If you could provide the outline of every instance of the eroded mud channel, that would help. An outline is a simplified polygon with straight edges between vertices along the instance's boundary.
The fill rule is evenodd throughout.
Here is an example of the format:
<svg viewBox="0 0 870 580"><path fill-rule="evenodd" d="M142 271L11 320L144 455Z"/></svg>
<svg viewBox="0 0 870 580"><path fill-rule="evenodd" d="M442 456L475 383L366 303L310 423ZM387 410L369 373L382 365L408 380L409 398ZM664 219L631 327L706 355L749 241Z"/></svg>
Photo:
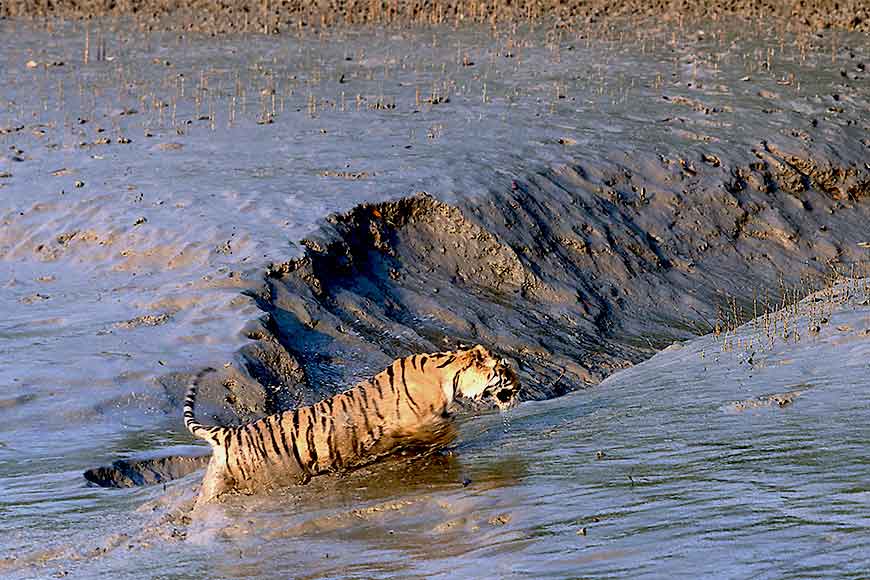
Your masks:
<svg viewBox="0 0 870 580"><path fill-rule="evenodd" d="M132 33L116 20L83 24L2 22L0 149L0 387L0 572L11 577L86 576L257 577L464 577L669 576L856 577L866 571L867 490L861 470L867 432L868 315L866 265L870 242L868 38L844 31L802 32L725 22L701 28L657 28L340 30L220 38ZM514 361L523 382L522 405L505 418L488 409L465 409L454 454L417 463L398 462L258 498L235 498L193 521L188 514L203 450L182 429L179 397L189 376L208 364L222 371L200 394L203 420L233 423L316 401L378 371L398 356L481 343ZM121 460L88 479L117 488L87 487L82 471ZM838 276L838 286L797 303Z"/></svg>

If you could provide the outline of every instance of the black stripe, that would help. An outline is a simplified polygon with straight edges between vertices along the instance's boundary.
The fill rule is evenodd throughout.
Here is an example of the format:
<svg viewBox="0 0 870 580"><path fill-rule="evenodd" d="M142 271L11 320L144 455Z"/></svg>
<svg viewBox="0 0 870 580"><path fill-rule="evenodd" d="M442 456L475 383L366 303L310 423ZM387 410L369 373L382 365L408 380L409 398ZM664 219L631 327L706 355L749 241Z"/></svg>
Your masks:
<svg viewBox="0 0 870 580"><path fill-rule="evenodd" d="M313 434L314 420L313 409L309 408L308 424L306 432L306 440L309 451L309 471L311 471L313 467L317 465L318 459L318 454L317 452Z"/></svg>
<svg viewBox="0 0 870 580"><path fill-rule="evenodd" d="M383 414L379 402L383 402L383 397L378 398L376 397L372 397L371 402L376 416L379 422L374 426L378 429L377 434L373 434L376 440L380 439L380 438L384 431L384 426L386 422L385 416Z"/></svg>
<svg viewBox="0 0 870 580"><path fill-rule="evenodd" d="M269 433L271 440L273 448L277 457L283 457L278 447L274 432L272 425L272 421L274 416L267 416L265 419L265 426Z"/></svg>
<svg viewBox="0 0 870 580"><path fill-rule="evenodd" d="M224 439L222 443L226 457L225 463L227 471L235 480L236 476L230 464L230 449L232 441L232 432L225 430L225 435Z"/></svg>
<svg viewBox="0 0 870 580"><path fill-rule="evenodd" d="M444 363L437 365L437 368L443 368L449 365L455 360L455 356L451 355L447 359Z"/></svg>
<svg viewBox="0 0 870 580"><path fill-rule="evenodd" d="M395 384L394 386L395 374L393 368L393 364L395 364L395 362L389 366L386 370L387 374L389 378L389 384L391 391L395 392Z"/></svg>
<svg viewBox="0 0 870 580"><path fill-rule="evenodd" d="M410 357L412 368L416 370L417 368L417 359L418 355L412 355L414 356Z"/></svg>
<svg viewBox="0 0 870 580"><path fill-rule="evenodd" d="M344 429L347 425L347 412L346 405L343 394L340 394L335 397L335 399L338 403L337 407L340 407L341 414L341 421L336 423ZM336 421L337 419L340 417L336 417Z"/></svg>
<svg viewBox="0 0 870 580"><path fill-rule="evenodd" d="M290 456L290 451L289 446L287 442L285 429L284 424L284 420L287 414L282 412L278 417L276 422L278 426L279 434L283 450L285 455Z"/></svg>
<svg viewBox="0 0 870 580"><path fill-rule="evenodd" d="M253 461L255 451L253 442L248 431L247 425L243 426L239 427L239 431L243 445L242 449L244 450L243 458L247 463L251 463L246 467L253 467ZM250 461L248 458L250 456Z"/></svg>
<svg viewBox="0 0 870 580"><path fill-rule="evenodd" d="M236 427L234 430L236 437L237 445L238 449L235 455L237 466L244 479L249 479L245 469L243 464L244 456L244 446L242 438L241 428Z"/></svg>
<svg viewBox="0 0 870 580"><path fill-rule="evenodd" d="M261 421L257 421L251 424L251 425L256 433L259 445L259 449L264 460L268 460L268 453L266 447L265 437L261 428Z"/></svg>
<svg viewBox="0 0 870 580"><path fill-rule="evenodd" d="M346 393L340 395L340 398L342 409L345 414L345 429L349 426L350 430L351 444L351 449L355 457L360 456L359 447L359 441L358 439L356 422L347 410L348 406L347 399L352 399L352 397Z"/></svg>
<svg viewBox="0 0 870 580"><path fill-rule="evenodd" d="M381 399L383 399L383 395L382 386L377 376L372 379L372 383L376 388Z"/></svg>
<svg viewBox="0 0 870 580"><path fill-rule="evenodd" d="M359 403L360 411L364 421L366 430L367 438L371 439L373 436L373 432L368 417L368 400L365 385L352 391L359 394L360 399Z"/></svg>
<svg viewBox="0 0 870 580"><path fill-rule="evenodd" d="M324 402L329 412L322 415L322 424L325 430L328 421L327 442L327 447L329 454L330 465L338 462L334 457L336 451L334 437L334 418L332 405L333 403L332 399L328 399Z"/></svg>
<svg viewBox="0 0 870 580"><path fill-rule="evenodd" d="M461 370L456 372L454 376L452 381L453 389L453 397L455 400L456 396L456 392L458 388L459 378L462 372Z"/></svg>
<svg viewBox="0 0 870 580"><path fill-rule="evenodd" d="M401 366L402 373L401 378L404 389L406 395L411 408L415 415L420 416L420 408L411 396L409 390L406 380L405 371L405 360L407 359L402 359Z"/></svg>
<svg viewBox="0 0 870 580"><path fill-rule="evenodd" d="M371 401L377 417L381 424L385 421L385 419L378 405L376 398L373 397ZM378 389L379 396L381 395L380 399L383 399L380 389ZM379 384L376 385L379 386Z"/></svg>
<svg viewBox="0 0 870 580"><path fill-rule="evenodd" d="M428 361L428 359L424 354L421 358L420 370L425 373L425 366Z"/></svg>
<svg viewBox="0 0 870 580"><path fill-rule="evenodd" d="M400 407L401 399L395 386L395 374L393 368L396 361L393 362L386 370L390 380L390 384L389 384L391 391L395 396L396 420L400 422L401 418Z"/></svg>
<svg viewBox="0 0 870 580"><path fill-rule="evenodd" d="M261 459L263 458L262 453L259 447L258 447L253 433L250 424L243 426L242 429L248 440L248 445L251 451L252 460L251 465L252 469L256 467L256 462L254 461L259 455Z"/></svg>
<svg viewBox="0 0 870 580"><path fill-rule="evenodd" d="M245 467L249 473L248 477L252 477L256 470L257 462L257 450L254 445L253 438L248 430L248 426L246 425L238 428L244 442L243 453L241 456Z"/></svg>
<svg viewBox="0 0 870 580"><path fill-rule="evenodd" d="M293 410L293 429L291 443L292 441L292 453L300 469L305 473L307 473L307 469L302 460L297 444L299 423L298 420L298 410Z"/></svg>
<svg viewBox="0 0 870 580"><path fill-rule="evenodd" d="M326 441L328 457L327 458L327 468L331 465L333 456L333 452L331 442L331 433L327 428L327 424L328 418L326 413L320 413L320 427L323 432L326 433Z"/></svg>
<svg viewBox="0 0 870 580"><path fill-rule="evenodd" d="M300 422L299 424L301 410L297 408L292 411L292 427L291 440L295 445L295 441L299 435Z"/></svg>
<svg viewBox="0 0 870 580"><path fill-rule="evenodd" d="M342 464L342 458L339 445L337 440L336 417L334 407L334 398L326 399L326 403L329 410L328 416L329 420L330 428L327 440L332 455L334 453L335 458L333 464L338 467Z"/></svg>

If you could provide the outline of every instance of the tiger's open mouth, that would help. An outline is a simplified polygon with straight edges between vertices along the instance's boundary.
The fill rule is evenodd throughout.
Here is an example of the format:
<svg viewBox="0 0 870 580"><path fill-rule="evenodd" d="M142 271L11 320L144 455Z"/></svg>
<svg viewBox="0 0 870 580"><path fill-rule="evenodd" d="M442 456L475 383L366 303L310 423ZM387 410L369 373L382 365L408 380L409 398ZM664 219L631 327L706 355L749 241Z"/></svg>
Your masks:
<svg viewBox="0 0 870 580"><path fill-rule="evenodd" d="M483 390L483 395L492 397L494 401L501 411L513 407L516 403L516 397L518 388L518 384L509 377L500 374Z"/></svg>
<svg viewBox="0 0 870 580"><path fill-rule="evenodd" d="M494 396L497 405L503 410L513 407L516 403L516 390L504 388L497 391Z"/></svg>

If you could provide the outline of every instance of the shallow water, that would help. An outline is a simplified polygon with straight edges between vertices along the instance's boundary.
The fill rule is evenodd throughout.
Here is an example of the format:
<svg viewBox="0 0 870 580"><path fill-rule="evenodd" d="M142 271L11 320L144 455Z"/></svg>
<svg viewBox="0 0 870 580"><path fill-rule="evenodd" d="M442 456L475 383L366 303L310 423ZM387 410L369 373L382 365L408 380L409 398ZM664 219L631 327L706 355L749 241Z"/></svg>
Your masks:
<svg viewBox="0 0 870 580"><path fill-rule="evenodd" d="M542 168L570 162L580 154L591 172L607 172L613 157L703 147L725 159L749 158L759 134L775 133L789 146L794 112L826 115L826 138L840 147L862 130L854 112L867 109L866 93L844 91L838 67L852 67L867 51L863 37L818 40L806 55L771 41L773 32L756 31L744 38L687 32L676 42L659 30L644 38L566 36L555 42L536 31L496 38L472 31L340 33L338 37L206 39L141 36L106 27L59 26L53 35L4 21L0 145L0 277L0 572L11 577L45 577L66 571L73 575L201 577L206 569L221 577L369 577L711 575L727 577L841 577L866 573L867 488L860 483L868 434L866 416L866 307L856 307L852 342L810 341L811 349L749 373L711 338L612 377L602 385L555 401L522 404L506 423L495 413L465 420L456 458L413 469L401 465L322 482L280 496L230 501L188 525L175 513L189 503L197 474L164 487L108 491L85 487L82 470L117 458L186 450L190 441L161 377L207 364L234 364L244 324L262 313L242 291L258 287L266 264L298 255L297 242L331 212L424 189L445 200L479 196ZM806 389L791 407L730 412L728 403L792 389ZM834 114L832 91L840 91L850 106ZM772 100L779 112L747 114ZM800 84L778 85L794 71ZM668 175L646 175L661 187ZM772 65L759 69L759 53Z"/></svg>
<svg viewBox="0 0 870 580"><path fill-rule="evenodd" d="M861 289L868 281L853 283L851 299L842 294L823 297L823 306L779 316L780 334L770 333L758 321L719 338L712 335L672 347L636 367L615 374L598 387L549 401L525 403L511 411L508 430L496 412L462 420L460 442L452 456L385 464L339 478L317 477L307 486L269 495L233 498L193 514L193 521L159 519L167 513L188 514L197 474L170 484L167 489L105 490L68 485L63 501L32 490L38 479L22 471L3 479L18 501L4 505L6 541L18 556L27 548L52 556L47 563L21 571L19 562L7 562L12 577L66 571L85 578L98 573L129 578L152 574L181 578L211 577L378 578L405 577L682 577L841 578L866 576L870 541L870 489L866 484L870 354L870 307ZM57 538L58 528L74 529L75 546ZM815 335L809 330L820 309L828 320ZM783 319L804 338L783 338ZM769 396L785 392L795 395L782 407Z"/></svg>

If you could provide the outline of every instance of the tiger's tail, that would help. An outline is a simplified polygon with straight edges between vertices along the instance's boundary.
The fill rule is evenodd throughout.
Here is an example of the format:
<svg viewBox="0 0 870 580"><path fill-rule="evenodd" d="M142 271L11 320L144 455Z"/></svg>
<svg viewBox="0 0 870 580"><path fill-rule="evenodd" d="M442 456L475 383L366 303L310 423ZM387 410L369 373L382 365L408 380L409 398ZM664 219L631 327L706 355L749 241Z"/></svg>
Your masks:
<svg viewBox="0 0 870 580"><path fill-rule="evenodd" d="M189 384L183 407L184 423L188 430L195 436L204 439L213 444L216 443L212 436L215 428L206 427L196 420L195 415L195 404L199 382L206 375L213 372L216 372L214 368L208 367L199 372Z"/></svg>

